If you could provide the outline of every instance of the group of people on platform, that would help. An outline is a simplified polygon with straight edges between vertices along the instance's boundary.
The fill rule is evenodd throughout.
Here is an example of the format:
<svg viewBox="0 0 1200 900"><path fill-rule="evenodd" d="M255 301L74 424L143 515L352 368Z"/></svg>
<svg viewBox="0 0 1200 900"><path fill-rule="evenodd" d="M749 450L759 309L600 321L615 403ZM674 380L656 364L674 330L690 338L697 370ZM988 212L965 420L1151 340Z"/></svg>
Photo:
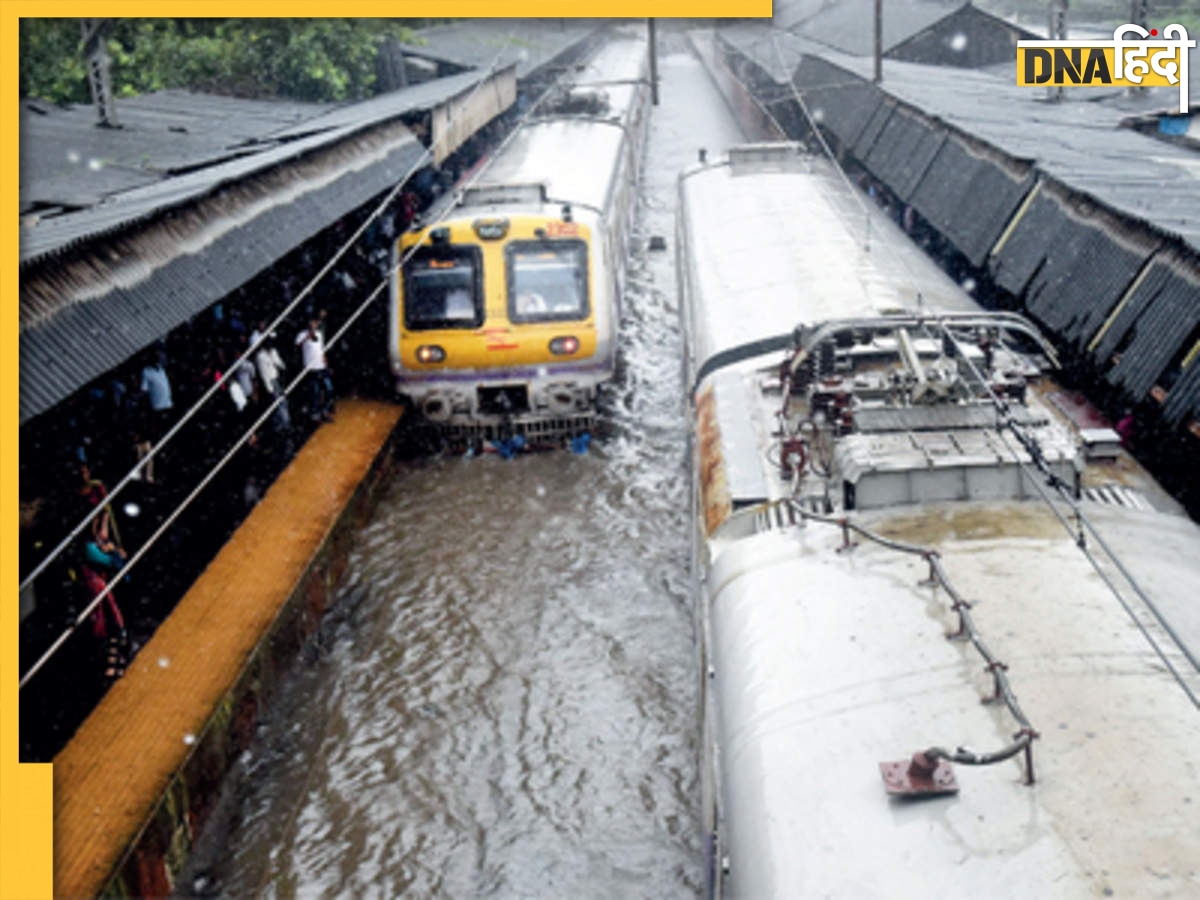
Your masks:
<svg viewBox="0 0 1200 900"><path fill-rule="evenodd" d="M311 305L293 339L278 340L264 315L269 310L244 290L189 321L137 358L71 398L22 437L26 471L40 470L31 478L22 477L22 570L28 571L85 517L93 517L48 578L39 577L34 594L36 606L52 605L59 610L45 629L52 631L77 610L95 603L90 630L97 640L105 679L121 678L132 650L126 618L114 594L126 594L135 577L137 595L154 589L159 578L128 573L111 591L108 586L146 536L228 453L234 453L210 490L195 502L205 510L191 521L222 526L219 542L232 532L295 453L305 427L293 417L293 404L300 409L308 428L333 419L336 395L326 350L326 311ZM331 279L334 287L317 295L318 302L340 305L355 280L355 257ZM259 286L275 296L273 307L289 301L297 279L294 274ZM172 547L214 543L208 534L199 536L192 532L166 541ZM108 486L129 474L132 481L115 504L109 498ZM303 372L305 380L288 397L288 375ZM219 389L184 421L184 415L220 381ZM248 328L245 309L260 309L255 328ZM67 479L55 474L54 456L65 460ZM61 588L78 596L71 603L53 599ZM374 274L374 266L358 275L361 284Z"/></svg>
<svg viewBox="0 0 1200 900"><path fill-rule="evenodd" d="M266 486L293 455L292 419L283 377L288 368L273 334L265 332L266 322L248 336L234 328L231 340L217 342L213 365L206 367L203 374L218 383L226 375L222 363L228 354L254 348L222 385L223 394L211 415L199 414L210 438L219 438L214 453L204 455L207 462L239 438L268 405L273 407L267 422L268 439L256 432L247 437L249 463L234 465L245 511L258 502ZM124 615L108 583L129 560L105 484L93 471L92 459L110 461L111 448L101 448L92 436L83 436L75 450L81 503L74 505L78 517L92 516L67 577L76 582L89 603L101 598L91 615L92 632L102 648L104 678L115 680L123 675L131 648ZM165 479L161 456L172 456L171 478L201 476L187 463L185 454L164 448L151 453L179 422L165 348L159 348L145 357L138 377L138 393L129 399L124 379L115 378L108 395L93 398L113 402L131 439L134 479L155 488ZM296 335L299 364L308 376L306 413L313 422L331 421L336 397L325 351L324 312L320 312Z"/></svg>
<svg viewBox="0 0 1200 900"><path fill-rule="evenodd" d="M309 429L333 418L336 393L329 359L326 309L346 318L380 280L389 277L394 239L495 140L503 129L493 123L437 168L420 169L380 216L368 204L319 233L224 298L171 331L141 355L113 369L21 427L21 641L23 669L89 606L107 680L119 678L142 636L148 638L294 455ZM392 388L378 337L386 328L386 306L378 302L338 341L339 386L372 392ZM65 685L83 663L77 654L67 654ZM78 538L66 538L100 506ZM119 496L111 495L106 484L126 482ZM203 484L203 488L183 511L178 505ZM272 326L284 309L294 309L280 325ZM357 228L369 216L373 217L359 240Z"/></svg>

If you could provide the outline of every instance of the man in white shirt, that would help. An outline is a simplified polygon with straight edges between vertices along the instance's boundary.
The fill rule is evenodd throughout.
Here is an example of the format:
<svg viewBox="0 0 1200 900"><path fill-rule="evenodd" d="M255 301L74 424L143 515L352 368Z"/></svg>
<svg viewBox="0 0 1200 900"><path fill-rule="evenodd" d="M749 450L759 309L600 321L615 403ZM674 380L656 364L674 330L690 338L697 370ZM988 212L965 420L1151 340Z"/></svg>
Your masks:
<svg viewBox="0 0 1200 900"><path fill-rule="evenodd" d="M279 398L282 392L282 388L280 382L285 365L275 345L275 336L273 332L267 336L256 352L254 357L260 381L269 398ZM281 397L272 420L278 430L290 429L290 416L286 397Z"/></svg>
<svg viewBox="0 0 1200 900"><path fill-rule="evenodd" d="M324 341L320 318L312 318L307 329L297 334L296 343L301 347L303 367L310 372L312 389L309 413L314 420L321 419L332 422L334 403L334 388L325 357Z"/></svg>

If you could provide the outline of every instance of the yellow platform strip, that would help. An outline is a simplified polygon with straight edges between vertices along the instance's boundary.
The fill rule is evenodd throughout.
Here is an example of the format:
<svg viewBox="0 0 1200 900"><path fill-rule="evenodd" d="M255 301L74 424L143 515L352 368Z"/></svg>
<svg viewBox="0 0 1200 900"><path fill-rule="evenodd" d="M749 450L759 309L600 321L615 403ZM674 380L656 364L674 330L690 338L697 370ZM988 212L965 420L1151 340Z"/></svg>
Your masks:
<svg viewBox="0 0 1200 900"><path fill-rule="evenodd" d="M396 425L401 411L393 405L352 399L339 402L335 422L318 429L164 623L54 761L54 888L56 896L93 897L102 889L192 749L185 736L199 736L214 709L235 682L254 649L291 594Z"/></svg>

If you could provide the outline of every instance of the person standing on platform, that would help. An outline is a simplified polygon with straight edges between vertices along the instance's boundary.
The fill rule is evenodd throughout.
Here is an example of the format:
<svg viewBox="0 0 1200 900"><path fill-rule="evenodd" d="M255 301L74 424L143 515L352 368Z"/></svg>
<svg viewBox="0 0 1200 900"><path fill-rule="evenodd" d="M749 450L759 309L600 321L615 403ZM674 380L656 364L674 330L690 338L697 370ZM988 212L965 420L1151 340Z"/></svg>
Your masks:
<svg viewBox="0 0 1200 900"><path fill-rule="evenodd" d="M115 572L123 568L128 556L121 544L104 482L97 478L93 478L89 466L84 462L79 468L82 483L79 491L89 509L103 507L91 519L91 538L85 542L85 558L89 564Z"/></svg>
<svg viewBox="0 0 1200 900"><path fill-rule="evenodd" d="M147 428L140 438L153 444L157 444L169 429L173 406L171 384L165 369L165 355L161 350L153 357L148 358L141 374L140 390L145 394L148 400L149 408ZM152 464L148 464L145 471L147 481L153 483L155 479ZM157 459L161 468L161 453Z"/></svg>
<svg viewBox="0 0 1200 900"><path fill-rule="evenodd" d="M301 347L303 368L311 375L311 396L309 414L313 420L332 421L334 405L334 389L325 354L324 336L322 330L322 318L314 317L310 319L308 328L297 335L296 344Z"/></svg>
<svg viewBox="0 0 1200 900"><path fill-rule="evenodd" d="M291 426L287 398L283 395L282 386L280 382L285 366L276 346L274 333L267 334L255 354L254 361L268 403L279 397L279 403L272 418L272 422L277 431L287 431Z"/></svg>

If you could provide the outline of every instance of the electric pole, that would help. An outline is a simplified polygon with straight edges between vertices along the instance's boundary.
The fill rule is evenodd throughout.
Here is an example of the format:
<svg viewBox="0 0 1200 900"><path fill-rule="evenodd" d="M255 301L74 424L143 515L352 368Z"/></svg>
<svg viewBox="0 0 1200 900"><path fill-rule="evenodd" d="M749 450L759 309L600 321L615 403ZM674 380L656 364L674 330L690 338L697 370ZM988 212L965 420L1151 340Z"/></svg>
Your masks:
<svg viewBox="0 0 1200 900"><path fill-rule="evenodd" d="M119 127L111 88L110 71L110 63L105 44L105 33L110 19L81 19L82 37L81 47L86 59L86 65L92 96L98 113L99 125L112 128Z"/></svg>

